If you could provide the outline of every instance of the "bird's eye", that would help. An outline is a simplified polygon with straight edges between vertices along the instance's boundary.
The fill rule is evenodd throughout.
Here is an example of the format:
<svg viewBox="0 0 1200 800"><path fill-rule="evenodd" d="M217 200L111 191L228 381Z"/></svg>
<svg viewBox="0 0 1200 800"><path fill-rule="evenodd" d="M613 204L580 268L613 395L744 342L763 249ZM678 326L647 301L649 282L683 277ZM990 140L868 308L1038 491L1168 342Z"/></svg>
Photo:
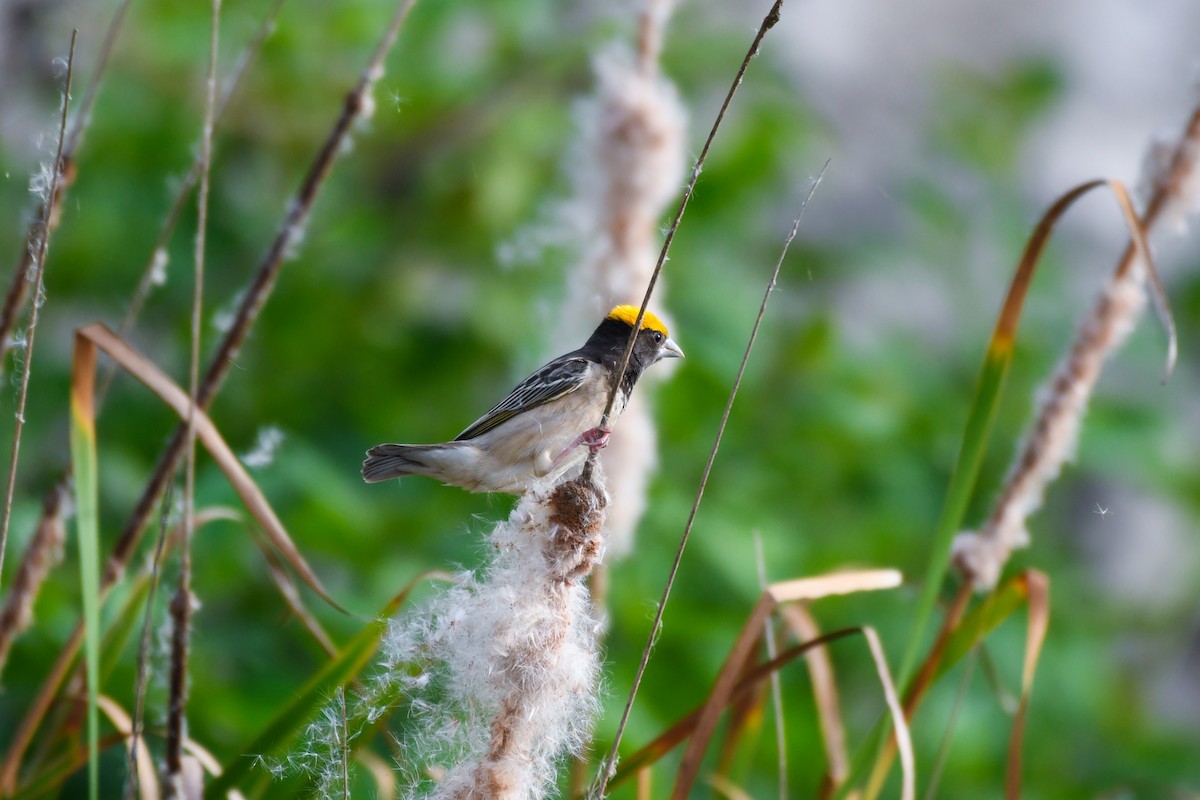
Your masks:
<svg viewBox="0 0 1200 800"><path fill-rule="evenodd" d="M660 343L663 341L664 337L661 332L655 331L653 334L653 338L656 343Z"/></svg>

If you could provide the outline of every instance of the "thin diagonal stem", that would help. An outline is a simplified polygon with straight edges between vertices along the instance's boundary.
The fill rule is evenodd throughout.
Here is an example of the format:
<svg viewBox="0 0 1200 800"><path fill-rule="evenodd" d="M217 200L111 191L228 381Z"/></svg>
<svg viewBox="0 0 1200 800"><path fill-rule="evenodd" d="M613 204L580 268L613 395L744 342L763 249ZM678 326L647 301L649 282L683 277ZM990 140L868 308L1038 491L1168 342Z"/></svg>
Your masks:
<svg viewBox="0 0 1200 800"><path fill-rule="evenodd" d="M595 800L602 797L615 764L619 745L653 648L653 644L660 628L667 603L722 439L771 295L775 288L784 260L797 233L803 214L821 181L828 165L828 161L814 180L788 235L768 283L731 390L691 508L682 534L680 542L651 626L650 631L613 743L589 794Z"/></svg>
<svg viewBox="0 0 1200 800"><path fill-rule="evenodd" d="M776 0L764 19L723 101L699 155L696 160L673 219L665 235L663 245L648 284L630 335L618 366L598 428L609 428L617 394L628 366L632 351L648 305L669 253L670 248L699 178L705 161L728 109L741 83L750 63L758 53L764 36L779 20L783 0ZM582 480L586 482L590 481L598 451L592 451L585 463Z"/></svg>
<svg viewBox="0 0 1200 800"><path fill-rule="evenodd" d="M5 299L0 309L0 372L3 368L3 359L11 346L11 336L26 300L29 273L39 237L48 237L57 226L59 214L66 191L74 176L74 157L86 131L100 84L131 0L121 0L108 26L97 57L97 64L71 126L62 144L58 165L61 179L57 190L43 201L25 237L21 254Z"/></svg>
<svg viewBox="0 0 1200 800"><path fill-rule="evenodd" d="M346 97L342 111L289 207L288 213L268 251L263 258L239 307L234 321L210 361L199 387L195 402L201 410L206 410L214 398L272 290L289 250L298 239L319 193L353 125L362 115L366 96L382 73L383 61L416 0L405 0L398 9L380 44L356 86ZM177 464L183 452L186 425L181 423L176 428L116 545L107 565L103 588L111 586L125 566L166 483L167 477Z"/></svg>
<svg viewBox="0 0 1200 800"><path fill-rule="evenodd" d="M51 225L50 216L54 198L57 194L63 167L64 143L74 63L75 48L78 31L74 30L71 36L64 90L62 97L61 114L56 151L48 198L43 205L45 212L40 222L35 224L40 230L37 241L34 269L35 300L32 304L25 346L25 355L21 377L3 509L0 515L0 575L2 573L15 490L15 486L33 356L35 336L39 319L45 264L48 252Z"/></svg>

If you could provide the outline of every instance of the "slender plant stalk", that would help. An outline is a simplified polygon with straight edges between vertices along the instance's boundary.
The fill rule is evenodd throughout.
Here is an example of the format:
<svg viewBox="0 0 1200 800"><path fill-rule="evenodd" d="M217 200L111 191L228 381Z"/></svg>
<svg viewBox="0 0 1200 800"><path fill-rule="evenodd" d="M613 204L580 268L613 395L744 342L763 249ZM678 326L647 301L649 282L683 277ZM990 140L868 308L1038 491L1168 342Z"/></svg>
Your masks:
<svg viewBox="0 0 1200 800"><path fill-rule="evenodd" d="M101 80L106 70L118 34L123 24L130 0L120 0L107 29L98 54L96 67L62 147L59 163L62 180L57 190L42 203L23 241L24 245L3 304L0 308L0 371L3 371L3 360L11 346L11 338L27 296L28 275L40 236L48 238L57 226L63 201L75 174L74 158L88 125Z"/></svg>
<svg viewBox="0 0 1200 800"><path fill-rule="evenodd" d="M0 519L0 575L2 575L15 490L15 486L33 356L35 339L44 285L44 273L52 224L50 215L53 211L52 198L57 196L63 173L63 154L74 62L75 47L78 31L74 29L70 41L57 144L48 198L43 204L44 214L34 225L36 246L33 262L34 271L35 301L32 305L26 339L22 373L20 383L3 509Z"/></svg>
<svg viewBox="0 0 1200 800"><path fill-rule="evenodd" d="M661 625L665 610L717 453L771 294L774 290L786 255L796 235L805 210L821 181L828 164L828 161L814 181L788 236L768 283L737 374L732 387L690 511L661 597L649 633L613 742L588 796L594 800L602 798L615 765L620 742ZM765 30L778 19L778 1L756 39L748 59L753 56Z"/></svg>
<svg viewBox="0 0 1200 800"><path fill-rule="evenodd" d="M673 219L665 234L663 245L651 276L621 359L598 427L603 429L609 426L617 393L629 363L634 345L650 300L667 258L672 243L700 176L702 169L720 126L751 62L758 53L763 39L768 31L779 21L783 0L776 0L761 24L751 45L723 101L699 155L696 160L688 183L685 187ZM594 451L588 456L581 479L589 483L599 451Z"/></svg>
<svg viewBox="0 0 1200 800"><path fill-rule="evenodd" d="M350 131L367 107L366 97L382 74L384 61L416 0L402 0L358 82L345 99L342 110L295 196L275 238L260 263L231 326L210 361L195 398L199 410L206 410L215 396L269 296L289 250L297 240L338 154L342 152ZM106 562L100 590L103 597L120 578L139 542L146 525L183 453L187 425L181 423L176 428L163 452L150 479ZM15 786L17 771L37 727L49 708L71 665L83 639L83 626L80 622L68 637L45 682L12 739L0 769L0 791L10 791Z"/></svg>
<svg viewBox="0 0 1200 800"><path fill-rule="evenodd" d="M192 543L195 523L196 417L196 400L198 391L206 236L214 122L217 97L217 67L220 9L220 0L212 0L205 110L199 160L199 185L197 197L197 227L194 240L193 300L192 304L189 370L189 396L191 400L185 422L185 483L183 503L183 536L178 587L171 605L173 623L172 650L166 745L167 779L165 783L168 797L183 796L182 755L188 693L187 679L193 602L191 585L192 571Z"/></svg>
<svg viewBox="0 0 1200 800"><path fill-rule="evenodd" d="M129 768L124 794L125 800L134 800L139 794L139 772L137 765L138 742L144 729L144 719L151 631L163 556L168 536L173 482L168 484L160 509L159 533L151 566L150 583L147 594L137 658L135 684L135 707L131 727L131 736Z"/></svg>

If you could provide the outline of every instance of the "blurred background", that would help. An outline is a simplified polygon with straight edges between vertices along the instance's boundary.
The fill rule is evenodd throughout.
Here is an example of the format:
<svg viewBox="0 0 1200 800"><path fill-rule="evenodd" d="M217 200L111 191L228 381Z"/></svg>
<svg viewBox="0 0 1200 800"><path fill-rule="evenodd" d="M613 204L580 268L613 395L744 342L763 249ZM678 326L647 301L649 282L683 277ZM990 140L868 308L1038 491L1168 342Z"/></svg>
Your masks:
<svg viewBox="0 0 1200 800"><path fill-rule="evenodd" d="M727 432L625 741L636 749L702 700L760 591L754 539L760 536L770 581L854 566L898 567L909 581L902 590L823 601L813 608L821 626L876 625L897 665L982 356L1014 264L1037 217L1062 191L1096 176L1136 183L1153 138L1175 134L1199 100L1200 6L1187 0L1007 2L817 0L786 6L734 103L676 240L654 308L668 310L687 360L652 392L661 463L631 555L610 564L605 711L597 739L610 741L769 272L813 177L831 160L792 247ZM375 116L355 134L210 414L235 450L249 454L266 431L283 434L272 459L252 471L303 552L341 603L368 616L419 572L480 564L483 533L512 506L510 498L477 496L420 479L366 487L357 472L364 449L377 442L450 439L548 357L576 346L555 329L575 251L553 228L570 186L577 100L592 89L592 56L611 39L634 39L635 3L418 3L377 87ZM1200 238L1166 224L1153 241L1179 327L1180 363L1169 384L1159 385L1165 337L1148 317L1101 379L1073 465L1053 487L1010 571L1030 565L1051 575L1052 620L1033 698L1024 755L1026 797L1197 797L1200 784ZM48 490L67 464L67 394L73 328L98 320L117 326L199 140L209 4L136 0L119 35L48 262L4 588ZM392 11L388 2L291 0L215 134L203 351L208 354ZM191 734L223 758L260 728L324 658L280 600L258 551L239 524L214 523L196 541ZM0 276L12 274L35 203L27 181L52 155L69 29L79 28L75 98L89 79L114 4L47 0L0 2ZM1094 192L1061 225L1031 292L1004 401L969 519L974 524L989 510L1042 383L1123 247L1127 234L1112 196ZM661 63L689 112L688 157L695 155L768 3L682 2L669 24ZM140 384L118 377L99 423L103 542L113 542L175 421ZM78 616L77 568L71 544L8 663L0 696L0 747ZM940 786L945 797L998 796L1011 723L994 688L977 672L962 708ZM185 384L194 214L189 209L171 243L167 281L152 294L131 342ZM805 668L783 671L791 787L809 797L825 769ZM853 640L834 647L852 743L859 742L884 707L865 648ZM919 775L928 776L954 700L957 671L939 685L915 725ZM773 733L768 719L731 774L754 798L775 792ZM226 73L268 6L267 0L229 0L222 11L221 68ZM1020 613L988 640L1001 684L1018 688L1025 622ZM199 504L238 505L217 469L201 458ZM308 600L340 641L362 624ZM162 654L147 721L162 719ZM16 407L13 361L0 409ZM132 648L114 685L132 684Z"/></svg>

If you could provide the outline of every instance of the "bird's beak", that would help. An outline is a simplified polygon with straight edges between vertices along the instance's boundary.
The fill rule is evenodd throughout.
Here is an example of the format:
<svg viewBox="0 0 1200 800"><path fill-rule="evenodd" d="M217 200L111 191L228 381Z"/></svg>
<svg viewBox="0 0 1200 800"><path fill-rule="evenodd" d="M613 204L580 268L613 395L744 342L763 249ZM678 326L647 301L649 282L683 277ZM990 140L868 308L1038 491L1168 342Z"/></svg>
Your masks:
<svg viewBox="0 0 1200 800"><path fill-rule="evenodd" d="M659 358L683 358L684 354L680 347L668 336L661 345Z"/></svg>

